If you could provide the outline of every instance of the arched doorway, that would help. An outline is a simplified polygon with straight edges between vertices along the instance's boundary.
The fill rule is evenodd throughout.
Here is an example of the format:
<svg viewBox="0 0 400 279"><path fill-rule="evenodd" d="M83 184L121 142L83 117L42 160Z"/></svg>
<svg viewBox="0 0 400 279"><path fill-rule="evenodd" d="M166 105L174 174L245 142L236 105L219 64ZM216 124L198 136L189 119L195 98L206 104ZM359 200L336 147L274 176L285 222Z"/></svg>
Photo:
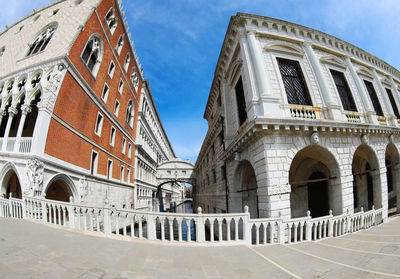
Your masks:
<svg viewBox="0 0 400 279"><path fill-rule="evenodd" d="M397 211L398 205L397 197L399 178L399 173L400 168L399 163L399 154L397 149L393 143L389 143L386 149L385 156L386 173L387 181L388 201L388 205L389 213L393 213Z"/></svg>
<svg viewBox="0 0 400 279"><path fill-rule="evenodd" d="M47 199L68 202L70 201L70 197L75 197L73 189L73 182L71 181L66 177L54 177L49 183L45 191L45 198Z"/></svg>
<svg viewBox="0 0 400 279"><path fill-rule="evenodd" d="M21 199L22 197L22 193L20 183L18 177L15 172L14 170L10 169L6 174L3 179L2 185L1 192L2 197L7 198L11 197Z"/></svg>
<svg viewBox="0 0 400 279"><path fill-rule="evenodd" d="M249 207L250 217L253 218L258 218L259 216L258 200L257 189L257 183L255 173L253 168L249 161L244 160L240 162L236 170L235 175L234 184L235 182L235 191L234 196L235 203L233 208L235 212L243 212L243 208L247 205Z"/></svg>
<svg viewBox="0 0 400 279"><path fill-rule="evenodd" d="M354 211L357 212L362 208L365 210L371 210L373 205L379 209L382 205L380 186L381 185L379 171L377 174L376 170L379 170L378 160L372 148L364 144L357 148L354 154L352 163L353 183L353 193Z"/></svg>
<svg viewBox="0 0 400 279"><path fill-rule="evenodd" d="M310 211L313 218L329 215L329 209L336 215L343 213L342 196L342 191L340 181L340 174L337 162L333 155L326 149L320 146L314 145L300 150L296 155L292 161L289 173L289 179L291 186L290 202L291 206L291 217L294 218L306 216L308 210Z"/></svg>

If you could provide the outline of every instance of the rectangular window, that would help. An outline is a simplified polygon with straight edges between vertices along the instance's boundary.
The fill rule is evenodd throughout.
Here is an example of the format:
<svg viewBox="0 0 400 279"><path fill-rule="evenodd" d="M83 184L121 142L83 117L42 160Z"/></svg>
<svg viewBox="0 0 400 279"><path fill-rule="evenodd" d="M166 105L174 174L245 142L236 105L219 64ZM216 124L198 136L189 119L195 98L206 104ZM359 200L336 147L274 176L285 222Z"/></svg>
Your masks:
<svg viewBox="0 0 400 279"><path fill-rule="evenodd" d="M116 100L114 108L114 113L117 117L118 116L120 103L118 102L120 101Z"/></svg>
<svg viewBox="0 0 400 279"><path fill-rule="evenodd" d="M104 102L105 102L106 104L108 95L109 91L109 88L107 84L105 82L103 89L102 96L101 96Z"/></svg>
<svg viewBox="0 0 400 279"><path fill-rule="evenodd" d="M387 88L385 88L387 93L392 107L395 115L399 120L400 118L400 116L398 108L395 101L391 90Z"/></svg>
<svg viewBox="0 0 400 279"><path fill-rule="evenodd" d="M103 122L103 117L99 112L98 114L95 127L95 134L99 136L101 135L102 126Z"/></svg>
<svg viewBox="0 0 400 279"><path fill-rule="evenodd" d="M127 53L126 60L125 58L124 68L125 72L128 70L130 61L130 53Z"/></svg>
<svg viewBox="0 0 400 279"><path fill-rule="evenodd" d="M357 109L353 98L347 82L343 73L338 71L333 70L331 69L330 71L332 76L338 92L343 106L343 109L349 111L357 111Z"/></svg>
<svg viewBox="0 0 400 279"><path fill-rule="evenodd" d="M288 103L291 104L305 105L312 106L312 104L302 71L300 65L298 61L289 60L287 59L277 58L278 63L282 78L285 89L287 95Z"/></svg>
<svg viewBox="0 0 400 279"><path fill-rule="evenodd" d="M124 84L123 80L121 79L119 83L118 90L119 93L122 94L122 92Z"/></svg>
<svg viewBox="0 0 400 279"><path fill-rule="evenodd" d="M110 179L112 176L112 171L113 161L109 159L108 158L107 165L107 179Z"/></svg>
<svg viewBox="0 0 400 279"><path fill-rule="evenodd" d="M130 157L131 159L132 145L131 143L130 143L128 143L128 155L127 153L129 159Z"/></svg>
<svg viewBox="0 0 400 279"><path fill-rule="evenodd" d="M374 88L372 83L370 81L364 80L364 83L366 87L372 103L376 113L379 116L383 116L383 112Z"/></svg>
<svg viewBox="0 0 400 279"><path fill-rule="evenodd" d="M240 77L235 86L236 99L237 103L238 112L239 122L239 126L240 126L246 121L247 117L246 106L244 92L242 80L242 78Z"/></svg>
<svg viewBox="0 0 400 279"><path fill-rule="evenodd" d="M91 159L90 168L90 172L92 175L97 174L98 157L98 153L92 150Z"/></svg>
<svg viewBox="0 0 400 279"><path fill-rule="evenodd" d="M122 154L125 154L126 148L126 140L124 137L122 140Z"/></svg>
<svg viewBox="0 0 400 279"><path fill-rule="evenodd" d="M113 127L111 127L110 140L110 145L113 146L114 146L115 140L116 129Z"/></svg>
<svg viewBox="0 0 400 279"><path fill-rule="evenodd" d="M127 182L130 183L130 169L127 169Z"/></svg>
<svg viewBox="0 0 400 279"><path fill-rule="evenodd" d="M108 71L108 76L109 74L110 78L112 78L115 70L115 65L113 61L111 61L110 64Z"/></svg>
<svg viewBox="0 0 400 279"><path fill-rule="evenodd" d="M124 170L125 170L124 166L121 166L120 177L120 181L123 182L124 180Z"/></svg>

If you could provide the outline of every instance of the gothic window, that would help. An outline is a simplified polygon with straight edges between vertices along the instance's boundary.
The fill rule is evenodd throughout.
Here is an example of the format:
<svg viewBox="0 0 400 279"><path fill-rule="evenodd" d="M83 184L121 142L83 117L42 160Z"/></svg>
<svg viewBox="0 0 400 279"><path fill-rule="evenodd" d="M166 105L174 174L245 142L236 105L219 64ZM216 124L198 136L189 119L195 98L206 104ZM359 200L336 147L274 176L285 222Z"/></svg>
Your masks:
<svg viewBox="0 0 400 279"><path fill-rule="evenodd" d="M118 91L121 95L123 91L123 89L124 83L121 77L118 88Z"/></svg>
<svg viewBox="0 0 400 279"><path fill-rule="evenodd" d="M236 99L237 103L238 112L239 120L239 126L240 126L246 121L247 117L246 106L244 92L242 80L242 78L240 77L235 86Z"/></svg>
<svg viewBox="0 0 400 279"><path fill-rule="evenodd" d="M102 58L102 45L100 39L96 36L92 36L87 43L81 56L81 58L93 75L96 75Z"/></svg>
<svg viewBox="0 0 400 279"><path fill-rule="evenodd" d="M111 127L110 138L110 142L109 142L111 146L114 146L115 140L116 129L113 127Z"/></svg>
<svg viewBox="0 0 400 279"><path fill-rule="evenodd" d="M398 108L395 101L391 90L387 88L385 88L387 93L392 107L395 115L399 120L400 118L400 116Z"/></svg>
<svg viewBox="0 0 400 279"><path fill-rule="evenodd" d="M136 91L137 91L139 83L139 80L136 72L134 68L132 70L131 77L131 81L134 86Z"/></svg>
<svg viewBox="0 0 400 279"><path fill-rule="evenodd" d="M112 7L106 15L105 19L109 29L111 33L112 34L113 34L117 26L117 19L115 15L115 11Z"/></svg>
<svg viewBox="0 0 400 279"><path fill-rule="evenodd" d="M129 100L126 113L126 121L132 128L133 126L134 110L134 108L132 100Z"/></svg>
<svg viewBox="0 0 400 279"><path fill-rule="evenodd" d="M383 116L383 112L377 96L372 83L370 81L364 80L364 83L366 87L370 97L372 103L376 113L379 116Z"/></svg>
<svg viewBox="0 0 400 279"><path fill-rule="evenodd" d="M330 69L331 73L338 92L343 106L344 110L351 111L357 111L357 109L355 103L348 85L344 75L342 72L340 72Z"/></svg>
<svg viewBox="0 0 400 279"><path fill-rule="evenodd" d="M45 30L41 32L34 42L29 46L29 51L28 49L27 57L34 54L44 51L45 49L52 37L58 26L53 24L45 29Z"/></svg>
<svg viewBox="0 0 400 279"><path fill-rule="evenodd" d="M99 113L96 120L95 130L95 134L99 136L101 135L101 132L103 120L103 116Z"/></svg>
<svg viewBox="0 0 400 279"><path fill-rule="evenodd" d="M125 60L124 67L125 72L127 71L130 63L130 55L128 52Z"/></svg>
<svg viewBox="0 0 400 279"><path fill-rule="evenodd" d="M121 35L119 39L116 47L116 51L118 55L120 55L124 42L124 35Z"/></svg>
<svg viewBox="0 0 400 279"><path fill-rule="evenodd" d="M286 59L278 58L278 63L288 100L288 104L292 104L307 105L311 106L312 104L306 84L298 61L295 61Z"/></svg>

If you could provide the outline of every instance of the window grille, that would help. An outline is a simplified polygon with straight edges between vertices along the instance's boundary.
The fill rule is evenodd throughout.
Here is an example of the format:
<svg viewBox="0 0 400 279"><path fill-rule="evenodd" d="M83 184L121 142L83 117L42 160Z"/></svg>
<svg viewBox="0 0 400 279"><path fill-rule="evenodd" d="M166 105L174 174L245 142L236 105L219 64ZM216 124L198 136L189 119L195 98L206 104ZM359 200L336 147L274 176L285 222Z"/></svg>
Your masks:
<svg viewBox="0 0 400 279"><path fill-rule="evenodd" d="M377 113L378 116L383 116L383 112L374 88L372 83L366 80L364 80L364 83L366 87L370 97L372 103L376 113Z"/></svg>
<svg viewBox="0 0 400 279"><path fill-rule="evenodd" d="M312 104L306 84L305 80L300 67L299 62L280 58L277 58L278 62L280 71L282 76L283 83L285 88L289 104L307 105L311 106Z"/></svg>
<svg viewBox="0 0 400 279"><path fill-rule="evenodd" d="M339 72L334 70L330 70L334 81L341 100L344 110L351 111L357 111L357 109L355 103L348 85L344 75L342 72Z"/></svg>
<svg viewBox="0 0 400 279"><path fill-rule="evenodd" d="M44 51L52 37L57 28L57 26L50 26L45 30L39 34L39 35L34 42L30 45L27 55L28 56Z"/></svg>
<svg viewBox="0 0 400 279"><path fill-rule="evenodd" d="M82 54L82 59L87 66L91 72L94 72L96 64L100 63L99 57L100 59L100 41L97 37L92 37L88 42Z"/></svg>
<svg viewBox="0 0 400 279"><path fill-rule="evenodd" d="M391 90L387 88L386 87L386 91L387 93L392 107L395 115L399 120L400 118L400 116L398 108L395 101Z"/></svg>

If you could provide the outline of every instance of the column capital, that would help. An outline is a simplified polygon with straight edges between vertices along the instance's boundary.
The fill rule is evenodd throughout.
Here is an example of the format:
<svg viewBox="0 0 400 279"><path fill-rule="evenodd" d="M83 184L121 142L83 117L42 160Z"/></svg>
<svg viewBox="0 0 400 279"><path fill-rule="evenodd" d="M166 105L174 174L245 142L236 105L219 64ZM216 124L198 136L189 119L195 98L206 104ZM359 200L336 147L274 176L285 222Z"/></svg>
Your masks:
<svg viewBox="0 0 400 279"><path fill-rule="evenodd" d="M4 117L7 113L7 111L3 109L1 109L0 112L0 117Z"/></svg>
<svg viewBox="0 0 400 279"><path fill-rule="evenodd" d="M8 110L9 114L13 116L15 116L18 112L17 108L13 107L9 107Z"/></svg>
<svg viewBox="0 0 400 279"><path fill-rule="evenodd" d="M25 115L29 114L32 110L30 106L24 104L24 105L21 106L21 108L23 115Z"/></svg>

